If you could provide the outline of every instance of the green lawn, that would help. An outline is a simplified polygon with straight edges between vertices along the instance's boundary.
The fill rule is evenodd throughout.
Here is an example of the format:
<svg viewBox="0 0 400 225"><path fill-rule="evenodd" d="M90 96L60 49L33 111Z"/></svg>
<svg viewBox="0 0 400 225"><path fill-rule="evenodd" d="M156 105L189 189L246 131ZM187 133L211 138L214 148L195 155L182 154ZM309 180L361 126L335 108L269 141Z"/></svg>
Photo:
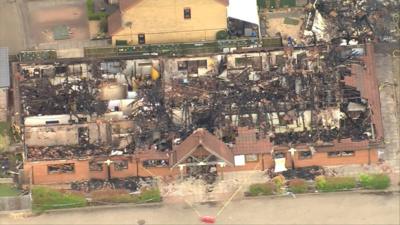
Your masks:
<svg viewBox="0 0 400 225"><path fill-rule="evenodd" d="M32 206L35 211L42 211L52 209L70 208L79 207L83 207L87 205L87 201L86 201L85 197L79 195L66 193L62 193L61 191L45 187L34 187L32 190L32 194L33 202Z"/></svg>
<svg viewBox="0 0 400 225"><path fill-rule="evenodd" d="M3 150L9 146L10 142L10 138L12 134L11 132L11 128L9 123L7 122L0 122L0 151Z"/></svg>
<svg viewBox="0 0 400 225"><path fill-rule="evenodd" d="M6 184L0 184L0 197L7 197L14 196L18 196L19 194L18 190L13 187L12 185Z"/></svg>

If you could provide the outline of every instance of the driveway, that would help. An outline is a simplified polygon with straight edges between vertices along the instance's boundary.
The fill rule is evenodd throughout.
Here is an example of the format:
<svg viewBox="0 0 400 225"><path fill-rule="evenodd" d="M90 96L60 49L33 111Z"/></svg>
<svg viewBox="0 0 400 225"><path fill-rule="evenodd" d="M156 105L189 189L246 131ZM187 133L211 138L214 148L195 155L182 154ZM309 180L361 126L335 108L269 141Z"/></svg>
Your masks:
<svg viewBox="0 0 400 225"><path fill-rule="evenodd" d="M209 215L214 216L220 213L216 220L216 224L400 224L399 194L368 194L346 193L332 193L330 194L297 196L297 198L285 197L263 198L239 200L234 200L223 208L221 203L214 205L201 205L191 206L180 204L170 204L161 206L135 207L121 207L91 210L81 209L65 212L49 213L34 217L19 219L13 219L6 217L0 218L0 224L137 224L137 220L145 220L147 224L200 224L199 215Z"/></svg>

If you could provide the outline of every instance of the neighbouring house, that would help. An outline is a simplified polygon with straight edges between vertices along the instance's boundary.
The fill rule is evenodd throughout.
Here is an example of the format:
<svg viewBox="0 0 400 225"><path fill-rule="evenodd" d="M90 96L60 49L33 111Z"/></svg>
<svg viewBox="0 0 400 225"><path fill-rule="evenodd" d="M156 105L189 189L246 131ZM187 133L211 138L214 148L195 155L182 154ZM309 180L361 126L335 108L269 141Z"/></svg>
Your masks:
<svg viewBox="0 0 400 225"><path fill-rule="evenodd" d="M120 0L118 10L108 17L109 34L112 38L112 43L117 45L136 44L171 43L180 42L208 41L216 39L216 32L227 29L227 12L228 0Z"/></svg>
<svg viewBox="0 0 400 225"><path fill-rule="evenodd" d="M8 90L10 86L10 80L8 52L8 48L6 48L0 47L0 121L6 121L7 119L8 105Z"/></svg>

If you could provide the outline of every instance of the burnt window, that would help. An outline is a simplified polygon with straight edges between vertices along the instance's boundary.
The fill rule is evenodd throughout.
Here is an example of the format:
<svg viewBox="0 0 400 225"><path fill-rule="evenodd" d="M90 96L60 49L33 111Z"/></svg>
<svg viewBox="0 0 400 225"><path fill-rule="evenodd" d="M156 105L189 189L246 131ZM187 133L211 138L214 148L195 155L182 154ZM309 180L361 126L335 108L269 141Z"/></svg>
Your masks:
<svg viewBox="0 0 400 225"><path fill-rule="evenodd" d="M282 152L275 152L274 154L274 158L286 158L286 154Z"/></svg>
<svg viewBox="0 0 400 225"><path fill-rule="evenodd" d="M145 44L145 34L138 34L138 43L141 44Z"/></svg>
<svg viewBox="0 0 400 225"><path fill-rule="evenodd" d="M74 173L74 163L68 163L64 164L60 164L48 165L48 174L57 174L70 173Z"/></svg>
<svg viewBox="0 0 400 225"><path fill-rule="evenodd" d="M146 167L168 167L168 161L166 160L146 160L144 161L143 162L143 166Z"/></svg>
<svg viewBox="0 0 400 225"><path fill-rule="evenodd" d="M340 152L339 151L335 151L333 152L329 152L327 153L328 157L340 157Z"/></svg>
<svg viewBox="0 0 400 225"><path fill-rule="evenodd" d="M299 154L299 159L311 159L312 157L312 155L311 151L300 151Z"/></svg>
<svg viewBox="0 0 400 225"><path fill-rule="evenodd" d="M326 153L328 154L328 157L343 157L354 156L355 154L355 152L353 151L333 151L335 152L330 152Z"/></svg>
<svg viewBox="0 0 400 225"><path fill-rule="evenodd" d="M248 162L256 162L260 159L258 159L258 155L256 154L248 154L250 155L245 155L245 161Z"/></svg>
<svg viewBox="0 0 400 225"><path fill-rule="evenodd" d="M116 171L120 171L128 169L128 161L126 160L122 160L124 161L116 161L114 164L114 170Z"/></svg>
<svg viewBox="0 0 400 225"><path fill-rule="evenodd" d="M92 171L103 171L103 163L94 161L90 161L89 164L89 170Z"/></svg>
<svg viewBox="0 0 400 225"><path fill-rule="evenodd" d="M184 8L184 19L191 19L191 8Z"/></svg>
<svg viewBox="0 0 400 225"><path fill-rule="evenodd" d="M179 61L177 62L178 66L178 71L186 71L188 67L188 62L186 61Z"/></svg>
<svg viewBox="0 0 400 225"><path fill-rule="evenodd" d="M355 152L353 151L343 151L341 154L342 157L353 156L354 156Z"/></svg>

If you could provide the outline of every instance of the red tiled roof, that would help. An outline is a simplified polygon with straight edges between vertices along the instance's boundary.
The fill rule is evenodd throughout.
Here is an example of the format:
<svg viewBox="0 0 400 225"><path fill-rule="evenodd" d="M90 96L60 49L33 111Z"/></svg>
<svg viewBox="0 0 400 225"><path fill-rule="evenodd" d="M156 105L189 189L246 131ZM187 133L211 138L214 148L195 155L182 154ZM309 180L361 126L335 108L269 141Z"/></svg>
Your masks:
<svg viewBox="0 0 400 225"><path fill-rule="evenodd" d="M234 165L233 155L231 150L220 140L215 136L204 129L198 129L195 131L179 145L176 148L174 152L175 154L174 166L186 159L195 150L201 145L206 150L212 154L223 160L229 164Z"/></svg>
<svg viewBox="0 0 400 225"><path fill-rule="evenodd" d="M331 146L314 146L316 150L316 151L320 152L331 151L338 151L355 150L368 149L369 147L369 141L367 140L357 141L353 141L349 138L347 139L341 139L341 141L339 143L337 140L333 141L333 142Z"/></svg>
<svg viewBox="0 0 400 225"><path fill-rule="evenodd" d="M135 152L135 156L139 158L143 161L144 160L156 160L154 159L161 160L169 160L171 155L171 153L169 152L163 152L153 149L149 150L144 150Z"/></svg>
<svg viewBox="0 0 400 225"><path fill-rule="evenodd" d="M117 33L122 27L122 19L120 10L117 10L108 17L108 31L109 35L113 35Z"/></svg>
<svg viewBox="0 0 400 225"><path fill-rule="evenodd" d="M375 75L374 56L374 46L371 44L367 44L366 48L367 55L363 57L364 62L366 66L366 70L359 65L352 65L352 75L349 77L345 77L345 82L346 84L357 88L360 92L362 97L368 100L372 110L372 122L375 126L375 136L378 141L383 139L383 127L381 117L381 108L380 101L379 88L377 78Z"/></svg>
<svg viewBox="0 0 400 225"><path fill-rule="evenodd" d="M256 137L256 130L254 129L250 129L246 127L239 127L238 130L238 137L236 138L236 142L232 150L235 155L248 154L269 153L271 150L273 145L272 144L269 140L265 138L257 140Z"/></svg>

